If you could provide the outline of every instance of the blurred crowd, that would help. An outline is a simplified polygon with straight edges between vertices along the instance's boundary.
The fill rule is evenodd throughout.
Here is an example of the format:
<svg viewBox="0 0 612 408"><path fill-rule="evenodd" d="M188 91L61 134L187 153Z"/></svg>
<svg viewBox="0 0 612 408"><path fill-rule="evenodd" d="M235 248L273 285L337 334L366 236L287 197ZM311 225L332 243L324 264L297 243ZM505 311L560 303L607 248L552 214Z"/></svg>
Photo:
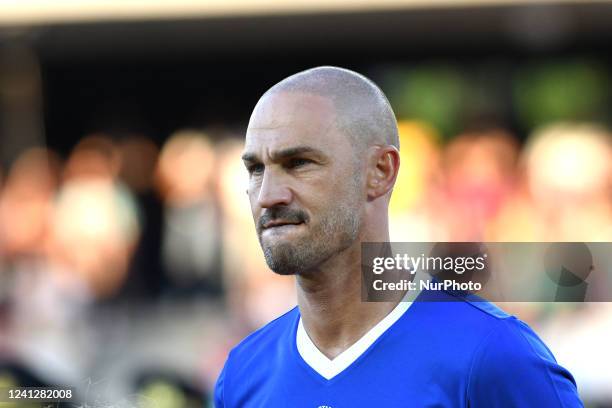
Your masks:
<svg viewBox="0 0 612 408"><path fill-rule="evenodd" d="M186 129L171 134L161 147L147 136L94 134L83 137L65 159L44 146L25 150L0 177L0 384L62 384L76 387L82 397L106 407L109 401L148 406L146 401L155 400L158 407L201 406L201 400L209 395L226 353L241 337L295 305L293 279L272 274L265 264L256 236L245 191L247 176L240 159L243 136L226 131ZM400 120L401 169L389 209L392 241L597 241L612 242L612 135L605 127L590 123L552 123L537 129L523 139L502 128L485 128L464 132L444 141L427 122ZM612 339L612 309L608 303L562 304L514 304L505 305L539 332L562 363L576 375L581 394L586 401L612 402L612 375L603 369L612 363L606 340Z"/></svg>

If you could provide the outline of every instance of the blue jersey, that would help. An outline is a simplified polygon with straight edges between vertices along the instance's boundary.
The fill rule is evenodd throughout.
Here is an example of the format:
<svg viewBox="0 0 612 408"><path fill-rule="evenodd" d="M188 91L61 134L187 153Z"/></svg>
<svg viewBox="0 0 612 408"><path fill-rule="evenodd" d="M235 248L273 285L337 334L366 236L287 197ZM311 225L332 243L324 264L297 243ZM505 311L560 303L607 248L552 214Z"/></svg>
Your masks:
<svg viewBox="0 0 612 408"><path fill-rule="evenodd" d="M421 292L415 303L402 303L374 329L361 339L347 358L344 353L330 361L317 350L304 332L299 311L297 307L250 335L231 351L215 387L215 407L220 408L268 407L272 408L445 407L491 408L500 407L582 407L572 375L557 363L549 349L527 325L488 302L467 300L442 291Z"/></svg>

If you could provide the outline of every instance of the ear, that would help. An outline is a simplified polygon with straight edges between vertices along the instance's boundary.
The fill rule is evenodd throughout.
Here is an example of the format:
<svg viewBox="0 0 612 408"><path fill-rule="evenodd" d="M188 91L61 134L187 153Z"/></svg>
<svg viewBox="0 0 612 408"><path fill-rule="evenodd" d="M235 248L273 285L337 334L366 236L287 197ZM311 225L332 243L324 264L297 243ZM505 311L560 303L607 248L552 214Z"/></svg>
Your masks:
<svg viewBox="0 0 612 408"><path fill-rule="evenodd" d="M400 159L398 150L393 146L375 146L369 149L369 155L367 177L367 191L368 199L375 199L386 194L391 191L395 183L399 171Z"/></svg>

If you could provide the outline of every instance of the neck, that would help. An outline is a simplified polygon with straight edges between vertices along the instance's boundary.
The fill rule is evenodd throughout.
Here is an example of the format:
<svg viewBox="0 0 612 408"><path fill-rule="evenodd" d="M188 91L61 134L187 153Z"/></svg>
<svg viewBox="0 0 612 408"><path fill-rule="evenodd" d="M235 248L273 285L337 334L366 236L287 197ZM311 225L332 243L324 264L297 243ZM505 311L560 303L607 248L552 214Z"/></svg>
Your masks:
<svg viewBox="0 0 612 408"><path fill-rule="evenodd" d="M388 232L377 236L362 237L356 241L354 245L343 251L321 265L316 270L297 276L297 291L298 303L304 326L309 336L318 349L329 358L333 359L353 344L379 322L396 306L398 302L362 302L361 297L361 241L389 241Z"/></svg>

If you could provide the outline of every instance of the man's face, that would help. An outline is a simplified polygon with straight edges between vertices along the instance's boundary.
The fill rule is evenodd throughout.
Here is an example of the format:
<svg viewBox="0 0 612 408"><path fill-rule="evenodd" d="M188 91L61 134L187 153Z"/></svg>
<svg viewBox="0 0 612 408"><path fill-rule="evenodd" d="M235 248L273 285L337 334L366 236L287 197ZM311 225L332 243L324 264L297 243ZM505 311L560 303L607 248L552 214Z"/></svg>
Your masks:
<svg viewBox="0 0 612 408"><path fill-rule="evenodd" d="M334 124L336 112L331 101L321 96L302 93L280 93L266 96L257 106L251 118L247 132L243 159L249 174L248 194L259 240L269 267L278 274L298 274L313 270L322 263L352 245L357 238L360 226L362 208L365 197L361 180L361 167L356 161L349 137L339 132Z"/></svg>

